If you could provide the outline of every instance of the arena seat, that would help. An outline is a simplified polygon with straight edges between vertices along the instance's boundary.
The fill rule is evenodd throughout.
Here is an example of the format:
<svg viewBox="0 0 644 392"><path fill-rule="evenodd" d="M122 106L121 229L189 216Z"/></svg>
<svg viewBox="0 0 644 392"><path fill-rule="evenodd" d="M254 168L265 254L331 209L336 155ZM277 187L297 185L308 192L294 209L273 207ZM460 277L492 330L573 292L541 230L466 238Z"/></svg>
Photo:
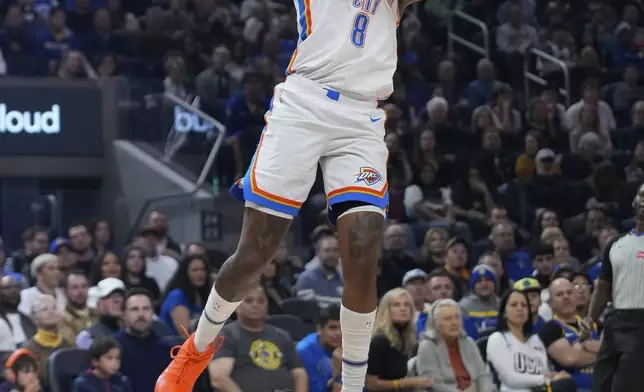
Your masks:
<svg viewBox="0 0 644 392"><path fill-rule="evenodd" d="M72 385L74 380L78 375L91 367L91 359L88 351L76 348L61 349L53 353L49 359L47 372L49 388L49 392L68 392L72 390Z"/></svg>
<svg viewBox="0 0 644 392"><path fill-rule="evenodd" d="M315 331L311 327L306 324L299 318L293 315L287 314L283 314L281 315L273 315L268 317L267 322L268 324L279 328L289 333L294 341L298 341L302 340L305 336Z"/></svg>
<svg viewBox="0 0 644 392"><path fill-rule="evenodd" d="M298 298L291 298L283 300L281 306L282 311L286 314L293 315L298 317L305 323L314 325L320 312L320 308L317 302L309 300L305 300Z"/></svg>

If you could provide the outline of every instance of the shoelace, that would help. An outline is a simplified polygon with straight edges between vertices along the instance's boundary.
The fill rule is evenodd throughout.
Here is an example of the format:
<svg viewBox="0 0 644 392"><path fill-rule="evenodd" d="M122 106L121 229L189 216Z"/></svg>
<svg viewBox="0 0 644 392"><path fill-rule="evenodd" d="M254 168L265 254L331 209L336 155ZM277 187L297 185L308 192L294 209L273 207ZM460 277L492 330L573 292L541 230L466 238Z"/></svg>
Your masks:
<svg viewBox="0 0 644 392"><path fill-rule="evenodd" d="M188 353L187 350L182 350L182 345L177 345L171 348L170 353L171 358L176 362L176 365L169 368L168 371L169 374L177 374L176 370L180 369L177 376L177 383L184 381L183 376L192 366L188 366L189 362L197 363L207 359L209 360L212 356L214 352L217 352L223 344L224 340L224 336L218 336L215 340L213 353L208 352L196 355ZM186 329L186 328L182 326L182 331L188 338L190 335Z"/></svg>

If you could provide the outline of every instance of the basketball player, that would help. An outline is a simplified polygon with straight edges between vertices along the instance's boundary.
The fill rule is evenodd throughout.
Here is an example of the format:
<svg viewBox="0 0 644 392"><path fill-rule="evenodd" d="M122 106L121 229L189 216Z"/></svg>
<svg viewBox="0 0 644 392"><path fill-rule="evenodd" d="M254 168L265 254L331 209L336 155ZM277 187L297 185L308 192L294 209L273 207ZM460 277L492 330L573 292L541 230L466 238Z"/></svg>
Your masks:
<svg viewBox="0 0 644 392"><path fill-rule="evenodd" d="M376 272L386 208L388 203L386 164L388 152L384 141L384 112L377 107L378 100L386 98L393 90L393 76L397 61L396 31L401 14L407 6L420 0L295 0L298 17L299 42L288 67L286 81L276 86L270 109L265 117L266 125L248 172L230 191L245 201L244 221L237 250L222 266L195 333L180 347L173 361L157 380L155 392L191 392L196 380L209 363L222 338L215 339L225 322L259 281L262 269L273 258L298 210L306 198L315 179L318 162L322 167L331 221L337 225L345 284L340 315L343 353L342 382L344 392L361 392L364 386L370 342L376 307Z"/></svg>
<svg viewBox="0 0 644 392"><path fill-rule="evenodd" d="M639 188L632 204L635 214L636 224L634 229L611 240L604 249L601 264L601 271L593 293L587 318L581 324L583 335L587 336L591 326L599 317L612 296L614 313L606 317L601 345L593 372L592 392L638 392L643 390L644 382L644 373L641 368L644 360L644 183Z"/></svg>

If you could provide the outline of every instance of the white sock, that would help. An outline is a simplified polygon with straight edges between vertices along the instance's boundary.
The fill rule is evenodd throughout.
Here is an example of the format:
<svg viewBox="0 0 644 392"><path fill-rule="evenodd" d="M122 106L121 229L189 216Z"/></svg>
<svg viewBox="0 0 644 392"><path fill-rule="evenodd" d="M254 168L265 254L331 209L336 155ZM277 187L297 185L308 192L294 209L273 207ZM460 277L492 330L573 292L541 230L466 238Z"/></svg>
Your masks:
<svg viewBox="0 0 644 392"><path fill-rule="evenodd" d="M362 392L365 384L368 356L373 327L376 311L367 314L357 313L348 309L342 305L340 312L340 321L342 333L342 355L343 359L342 366L342 392Z"/></svg>
<svg viewBox="0 0 644 392"><path fill-rule="evenodd" d="M229 302L219 296L213 286L195 332L194 343L199 352L204 352L208 346L214 341L218 334L232 314L242 302Z"/></svg>

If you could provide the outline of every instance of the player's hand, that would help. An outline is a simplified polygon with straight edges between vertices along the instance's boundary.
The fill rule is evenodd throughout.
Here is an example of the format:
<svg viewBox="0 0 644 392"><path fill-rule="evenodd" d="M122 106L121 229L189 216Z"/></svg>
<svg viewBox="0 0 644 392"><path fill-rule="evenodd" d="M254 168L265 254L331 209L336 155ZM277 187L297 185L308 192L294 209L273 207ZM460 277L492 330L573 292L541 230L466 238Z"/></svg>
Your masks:
<svg viewBox="0 0 644 392"><path fill-rule="evenodd" d="M428 377L409 377L400 380L400 385L401 389L425 389L430 388L433 384L433 379Z"/></svg>

